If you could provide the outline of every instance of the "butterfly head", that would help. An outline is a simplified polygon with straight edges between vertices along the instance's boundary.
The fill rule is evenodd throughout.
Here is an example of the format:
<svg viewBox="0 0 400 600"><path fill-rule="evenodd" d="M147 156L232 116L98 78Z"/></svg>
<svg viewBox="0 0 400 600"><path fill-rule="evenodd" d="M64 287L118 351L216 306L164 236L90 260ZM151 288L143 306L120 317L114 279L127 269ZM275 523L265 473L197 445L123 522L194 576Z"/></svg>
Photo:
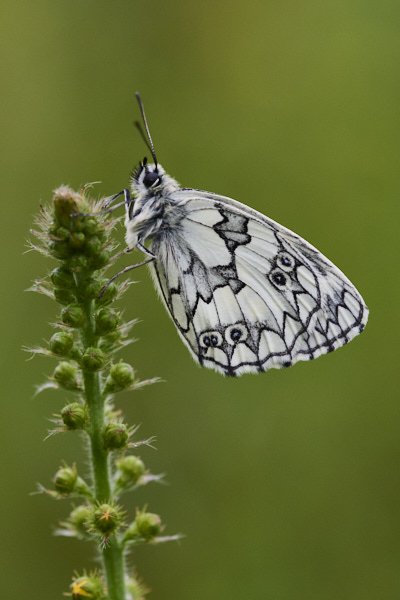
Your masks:
<svg viewBox="0 0 400 600"><path fill-rule="evenodd" d="M143 162L141 162L132 174L132 186L141 191L158 188L162 184L165 173L164 169L158 164L148 164L147 158L144 158Z"/></svg>
<svg viewBox="0 0 400 600"><path fill-rule="evenodd" d="M174 180L168 175L160 164L148 164L146 157L132 173L131 182L131 187L133 194L137 198L143 196L147 197L151 196L168 194L179 187L176 181Z"/></svg>

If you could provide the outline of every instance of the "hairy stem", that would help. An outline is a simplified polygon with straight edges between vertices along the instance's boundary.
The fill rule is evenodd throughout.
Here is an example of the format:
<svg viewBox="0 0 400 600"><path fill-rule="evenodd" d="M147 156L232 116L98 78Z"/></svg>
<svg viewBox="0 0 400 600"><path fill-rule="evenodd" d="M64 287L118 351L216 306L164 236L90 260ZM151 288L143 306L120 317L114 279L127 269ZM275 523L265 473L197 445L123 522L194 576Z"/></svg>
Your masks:
<svg viewBox="0 0 400 600"><path fill-rule="evenodd" d="M96 500L100 503L112 501L111 492L109 454L104 448L102 433L104 426L104 397L102 391L101 379L99 372L89 372L84 370L83 374L86 399L89 407L91 425L89 434L90 438L91 457ZM125 600L125 581L123 551L120 544L115 536L111 536L109 541L102 550L103 559L107 582L109 600ZM85 325L82 331L82 341L85 348L97 346L97 337L95 333L94 308L94 300L89 300L84 304L85 318Z"/></svg>

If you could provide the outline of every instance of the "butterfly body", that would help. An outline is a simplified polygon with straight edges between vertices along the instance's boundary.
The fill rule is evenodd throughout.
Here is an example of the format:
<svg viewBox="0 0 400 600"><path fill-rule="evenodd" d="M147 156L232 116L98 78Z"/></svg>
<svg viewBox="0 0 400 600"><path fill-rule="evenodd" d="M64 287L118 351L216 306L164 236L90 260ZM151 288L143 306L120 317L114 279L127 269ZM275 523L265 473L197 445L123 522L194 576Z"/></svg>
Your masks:
<svg viewBox="0 0 400 600"><path fill-rule="evenodd" d="M157 163L150 165L144 160L132 176L131 194L126 200L126 240L129 248L137 247L147 252L153 259L149 264L154 283L181 337L198 363L230 376L289 366L301 360L310 360L344 345L361 332L367 322L368 310L358 291L339 269L310 244L294 233L253 209L230 198L190 188L182 188Z"/></svg>

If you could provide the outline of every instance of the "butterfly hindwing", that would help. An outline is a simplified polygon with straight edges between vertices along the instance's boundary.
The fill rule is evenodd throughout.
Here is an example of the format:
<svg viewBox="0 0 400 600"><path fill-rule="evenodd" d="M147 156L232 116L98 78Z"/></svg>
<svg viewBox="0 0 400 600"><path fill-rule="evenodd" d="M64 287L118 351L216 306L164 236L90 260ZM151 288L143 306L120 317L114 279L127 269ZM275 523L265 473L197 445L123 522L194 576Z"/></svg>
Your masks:
<svg viewBox="0 0 400 600"><path fill-rule="evenodd" d="M300 360L310 360L344 345L365 327L368 312L360 295L347 278L327 259L305 240L254 210L231 199L192 189L178 189L171 194L171 199L184 215L175 227L167 229L152 242L151 250L157 258L150 266L155 283L182 338L195 358L201 365L213 368L227 375L239 375L245 372L256 372L288 366Z"/></svg>

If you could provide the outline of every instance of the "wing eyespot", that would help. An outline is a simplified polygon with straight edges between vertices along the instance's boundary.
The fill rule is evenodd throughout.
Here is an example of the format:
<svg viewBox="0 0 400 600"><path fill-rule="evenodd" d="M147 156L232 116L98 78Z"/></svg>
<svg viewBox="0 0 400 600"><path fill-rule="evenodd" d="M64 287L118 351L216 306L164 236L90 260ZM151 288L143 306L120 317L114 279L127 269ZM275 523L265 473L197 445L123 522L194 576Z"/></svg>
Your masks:
<svg viewBox="0 0 400 600"><path fill-rule="evenodd" d="M292 271L295 265L295 260L289 253L285 252L280 252L277 256L276 262L278 267L287 272L288 272Z"/></svg>
<svg viewBox="0 0 400 600"><path fill-rule="evenodd" d="M288 277L283 271L277 268L276 268L269 274L269 278L272 283L279 289L283 289L287 286Z"/></svg>
<svg viewBox="0 0 400 600"><path fill-rule="evenodd" d="M246 340L248 336L248 331L246 326L242 323L237 323L226 328L225 333L225 338L227 342L231 345L235 345Z"/></svg>
<svg viewBox="0 0 400 600"><path fill-rule="evenodd" d="M216 331L209 331L201 334L199 339L201 347L207 349L211 347L221 347L223 343L223 338L220 332Z"/></svg>

